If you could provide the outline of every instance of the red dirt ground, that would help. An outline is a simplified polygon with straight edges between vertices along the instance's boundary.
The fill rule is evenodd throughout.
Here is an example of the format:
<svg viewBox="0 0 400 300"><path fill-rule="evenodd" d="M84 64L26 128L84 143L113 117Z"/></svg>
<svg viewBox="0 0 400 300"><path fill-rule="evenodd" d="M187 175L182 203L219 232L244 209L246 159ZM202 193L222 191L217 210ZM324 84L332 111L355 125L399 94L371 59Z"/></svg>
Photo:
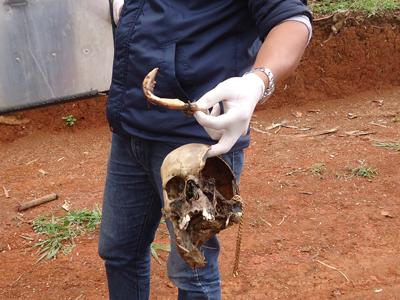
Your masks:
<svg viewBox="0 0 400 300"><path fill-rule="evenodd" d="M319 25L305 59L296 74L281 86L278 94L254 115L253 122L252 143L246 154L246 163L241 183L241 193L246 202L245 230L241 255L240 276L235 278L231 274L237 228L231 228L220 234L222 249L220 260L224 299L400 299L400 152L374 146L374 140L400 141L400 44L399 23L394 19L375 19L368 22L352 18L337 36L329 38L329 20ZM104 98L27 111L17 115L32 120L25 126L0 126L0 186L10 190L10 199L0 192L0 299L107 299L107 291L104 267L97 253L97 232L78 238L73 252L68 255L58 255L57 259L36 264L37 256L31 242L21 239L21 234L34 235L29 222L39 215L51 212L61 214L63 201L69 201L73 208L90 208L101 202L110 135L104 116ZM166 266L153 261L152 280L152 299L174 299L177 292L166 276ZM60 199L20 214L15 209L19 203L51 192L59 193ZM359 166L361 161L379 171L374 179L347 176L347 169ZM314 176L309 169L322 161L327 169L322 176ZM74 114L78 120L74 127L68 129L61 118L68 114ZM286 125L312 129L306 131L284 127L268 130L269 125L286 120ZM305 135L338 127L338 132L311 137ZM355 137L347 134L356 130L373 132L369 135ZM166 229L161 225L157 240L166 242ZM40 169L48 174L42 176Z"/></svg>

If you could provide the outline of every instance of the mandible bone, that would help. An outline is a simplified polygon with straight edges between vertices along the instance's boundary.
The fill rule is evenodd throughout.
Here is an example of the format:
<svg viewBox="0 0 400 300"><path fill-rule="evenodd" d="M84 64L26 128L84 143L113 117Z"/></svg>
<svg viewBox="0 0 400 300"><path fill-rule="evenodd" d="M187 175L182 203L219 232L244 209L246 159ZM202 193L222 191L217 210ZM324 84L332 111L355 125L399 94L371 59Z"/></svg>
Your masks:
<svg viewBox="0 0 400 300"><path fill-rule="evenodd" d="M197 111L203 111L204 113L208 113L208 110L199 108L196 103L190 102L185 102L179 99L162 98L157 96L153 93L156 83L156 78L159 68L155 68L149 72L144 79L142 83L142 89L145 96L148 101L153 104L168 108L168 109L181 110L185 112L186 114L191 115Z"/></svg>
<svg viewBox="0 0 400 300"><path fill-rule="evenodd" d="M164 217L172 222L176 239L176 246L181 256L192 268L205 266L206 262L201 247L210 238L222 230L240 221L242 214L242 203L233 172L224 160L218 157L207 158L206 154L209 149L209 145L197 144L187 144L176 149L167 155L161 168L164 202Z"/></svg>

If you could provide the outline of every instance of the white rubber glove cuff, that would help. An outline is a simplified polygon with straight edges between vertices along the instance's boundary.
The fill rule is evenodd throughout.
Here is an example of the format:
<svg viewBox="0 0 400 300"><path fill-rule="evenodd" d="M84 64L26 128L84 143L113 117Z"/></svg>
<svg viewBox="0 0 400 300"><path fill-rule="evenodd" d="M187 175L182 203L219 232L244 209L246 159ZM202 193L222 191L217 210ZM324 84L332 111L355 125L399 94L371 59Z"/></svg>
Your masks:
<svg viewBox="0 0 400 300"><path fill-rule="evenodd" d="M255 88L260 90L260 94L256 103L257 104L263 97L266 87L264 82L261 77L260 77L254 73L247 73L241 77L251 80Z"/></svg>

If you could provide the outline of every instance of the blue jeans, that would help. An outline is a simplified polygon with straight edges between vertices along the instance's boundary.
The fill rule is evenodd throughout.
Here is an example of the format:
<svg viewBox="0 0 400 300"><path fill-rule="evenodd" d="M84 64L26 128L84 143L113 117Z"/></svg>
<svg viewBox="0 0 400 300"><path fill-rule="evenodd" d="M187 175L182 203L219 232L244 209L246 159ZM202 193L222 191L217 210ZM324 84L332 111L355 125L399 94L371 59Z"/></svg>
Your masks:
<svg viewBox="0 0 400 300"><path fill-rule="evenodd" d="M150 246L154 238L161 217L162 195L160 168L165 156L180 145L145 140L135 137L125 137L113 134L105 189L99 247L99 254L105 261L110 299L148 299L150 286ZM221 299L220 278L218 266L219 243L215 236L205 243L203 250L208 264L203 268L191 269L180 257L176 248L171 224L167 222L168 228L170 233L171 249L168 260L168 275L178 288L178 299ZM243 164L243 151L237 151L224 155L224 160L231 166L238 180Z"/></svg>

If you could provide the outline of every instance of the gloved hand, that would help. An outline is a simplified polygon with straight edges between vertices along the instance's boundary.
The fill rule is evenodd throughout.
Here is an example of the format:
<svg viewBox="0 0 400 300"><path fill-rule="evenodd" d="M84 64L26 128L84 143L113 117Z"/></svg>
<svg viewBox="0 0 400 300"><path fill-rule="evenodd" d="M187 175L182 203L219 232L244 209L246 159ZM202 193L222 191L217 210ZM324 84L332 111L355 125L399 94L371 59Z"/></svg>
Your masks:
<svg viewBox="0 0 400 300"><path fill-rule="evenodd" d="M113 0L113 16L115 25L117 25L119 21L120 16L122 8L124 4L124 0Z"/></svg>
<svg viewBox="0 0 400 300"><path fill-rule="evenodd" d="M202 125L212 139L220 141L211 147L207 154L208 157L216 156L222 154L227 153L241 136L247 133L251 117L258 102L261 98L264 92L265 86L263 80L254 73L250 73L240 77L236 77L228 79L219 84L212 90L208 92L204 95L196 102L199 108L206 109L213 108L210 114L208 115L200 111L196 112L194 116L198 122ZM221 116L219 102L223 102L224 112Z"/></svg>

